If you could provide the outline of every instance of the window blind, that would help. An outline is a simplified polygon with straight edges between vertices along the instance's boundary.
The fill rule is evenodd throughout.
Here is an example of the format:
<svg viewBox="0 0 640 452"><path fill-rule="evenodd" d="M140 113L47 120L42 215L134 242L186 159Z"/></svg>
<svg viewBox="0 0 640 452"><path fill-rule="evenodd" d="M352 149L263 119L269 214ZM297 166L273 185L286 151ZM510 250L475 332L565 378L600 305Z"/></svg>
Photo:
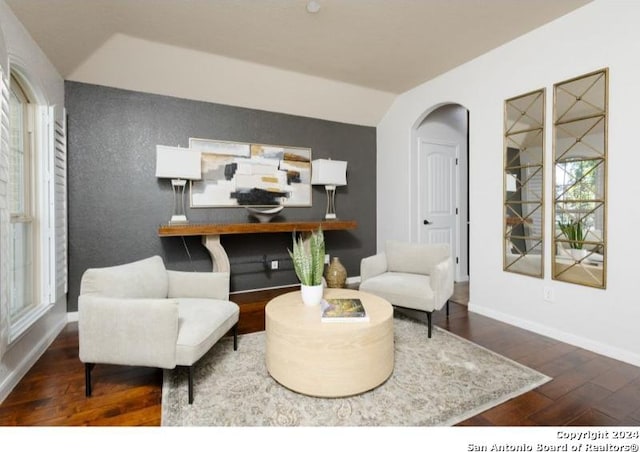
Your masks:
<svg viewBox="0 0 640 452"><path fill-rule="evenodd" d="M56 119L54 125L54 182L55 190L54 194L55 210L55 284L56 301L68 292L68 269L67 216L67 148L66 125L66 111L63 107L62 115L56 114Z"/></svg>
<svg viewBox="0 0 640 452"><path fill-rule="evenodd" d="M8 268L7 264L9 256L8 252L10 243L8 231L8 224L9 220L7 196L8 192L9 136L9 102L8 75L0 68L0 359L6 350L8 339L9 330L8 317L9 306L8 299L8 278L7 276Z"/></svg>

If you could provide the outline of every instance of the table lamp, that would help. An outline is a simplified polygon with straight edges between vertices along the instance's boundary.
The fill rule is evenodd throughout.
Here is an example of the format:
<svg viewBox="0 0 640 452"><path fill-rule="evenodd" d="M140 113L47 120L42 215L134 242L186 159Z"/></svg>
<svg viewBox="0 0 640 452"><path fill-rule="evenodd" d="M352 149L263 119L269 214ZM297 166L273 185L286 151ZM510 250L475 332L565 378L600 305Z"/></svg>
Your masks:
<svg viewBox="0 0 640 452"><path fill-rule="evenodd" d="M327 206L325 218L329 220L337 218L335 210L335 191L337 186L343 186L347 185L346 178L346 174L347 162L328 159L318 159L312 161L312 172L311 185L324 185L327 195Z"/></svg>
<svg viewBox="0 0 640 452"><path fill-rule="evenodd" d="M187 180L201 180L201 152L185 148L157 145L156 148L156 177L161 178L170 178L172 185L174 197L174 212L168 224L184 224L188 223L185 210L184 193Z"/></svg>

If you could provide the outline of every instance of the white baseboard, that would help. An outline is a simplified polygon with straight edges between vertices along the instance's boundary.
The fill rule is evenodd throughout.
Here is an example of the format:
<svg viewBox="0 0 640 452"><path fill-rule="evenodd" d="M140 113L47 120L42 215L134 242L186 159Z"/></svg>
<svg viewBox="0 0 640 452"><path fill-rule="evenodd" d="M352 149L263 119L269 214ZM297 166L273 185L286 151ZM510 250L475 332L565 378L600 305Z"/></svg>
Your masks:
<svg viewBox="0 0 640 452"><path fill-rule="evenodd" d="M230 292L230 296L232 294L236 294L249 293L262 291L266 290L270 290L277 289L294 287L299 286L299 282L298 284L293 284L276 286L261 288L242 290Z"/></svg>
<svg viewBox="0 0 640 452"><path fill-rule="evenodd" d="M635 366L640 366L640 355L606 344L583 337L567 333L561 330L555 329L542 324L506 314L492 309L477 305L470 301L468 308L469 311L530 331L582 348L611 358L631 364Z"/></svg>
<svg viewBox="0 0 640 452"><path fill-rule="evenodd" d="M78 311L73 311L75 312L67 312L67 323L76 322L78 321Z"/></svg>
<svg viewBox="0 0 640 452"><path fill-rule="evenodd" d="M356 276L352 277L348 277L346 280L346 285L348 286L355 285L359 285L361 281L361 277L359 276Z"/></svg>
<svg viewBox="0 0 640 452"><path fill-rule="evenodd" d="M66 325L66 321L61 321L51 329L51 331L38 342L35 346L30 349L29 353L22 357L18 364L6 377L0 384L0 404L11 392L53 342Z"/></svg>
<svg viewBox="0 0 640 452"><path fill-rule="evenodd" d="M300 285L299 283L297 284L283 285L277 286L258 288L254 289L242 290L230 292L230 295L235 294L249 293L276 289L296 287ZM359 284L361 279L360 276L355 276L353 277L348 277L346 281L346 285L348 286L356 284ZM77 322L77 316L75 320Z"/></svg>

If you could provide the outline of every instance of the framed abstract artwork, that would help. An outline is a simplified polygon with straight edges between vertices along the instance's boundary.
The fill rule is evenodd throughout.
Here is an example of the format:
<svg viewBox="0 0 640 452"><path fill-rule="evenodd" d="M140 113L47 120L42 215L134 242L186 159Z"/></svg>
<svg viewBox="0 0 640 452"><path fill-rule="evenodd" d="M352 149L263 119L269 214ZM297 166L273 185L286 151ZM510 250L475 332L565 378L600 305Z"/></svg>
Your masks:
<svg viewBox="0 0 640 452"><path fill-rule="evenodd" d="M192 208L205 207L266 207L270 206L303 207L311 206L311 149L307 148L223 141L195 138L189 138L189 148L201 152L202 166L202 180L191 181L190 189L191 193L190 199Z"/></svg>

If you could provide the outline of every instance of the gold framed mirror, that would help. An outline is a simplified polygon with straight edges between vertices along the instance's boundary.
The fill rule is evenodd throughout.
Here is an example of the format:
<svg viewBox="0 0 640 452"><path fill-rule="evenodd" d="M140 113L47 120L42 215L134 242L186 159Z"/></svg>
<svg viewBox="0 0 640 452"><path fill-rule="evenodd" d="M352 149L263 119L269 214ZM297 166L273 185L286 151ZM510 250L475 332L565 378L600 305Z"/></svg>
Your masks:
<svg viewBox="0 0 640 452"><path fill-rule="evenodd" d="M553 182L554 192L553 215L553 257L552 261L553 279L578 284L604 289L606 285L606 216L608 101L608 70L607 68L558 83L554 85L554 123L553 138L554 160Z"/></svg>
<svg viewBox="0 0 640 452"><path fill-rule="evenodd" d="M541 89L505 100L504 110L504 171L503 189L504 197L503 230L504 235L503 270L540 278L544 277L544 142L545 90Z"/></svg>

